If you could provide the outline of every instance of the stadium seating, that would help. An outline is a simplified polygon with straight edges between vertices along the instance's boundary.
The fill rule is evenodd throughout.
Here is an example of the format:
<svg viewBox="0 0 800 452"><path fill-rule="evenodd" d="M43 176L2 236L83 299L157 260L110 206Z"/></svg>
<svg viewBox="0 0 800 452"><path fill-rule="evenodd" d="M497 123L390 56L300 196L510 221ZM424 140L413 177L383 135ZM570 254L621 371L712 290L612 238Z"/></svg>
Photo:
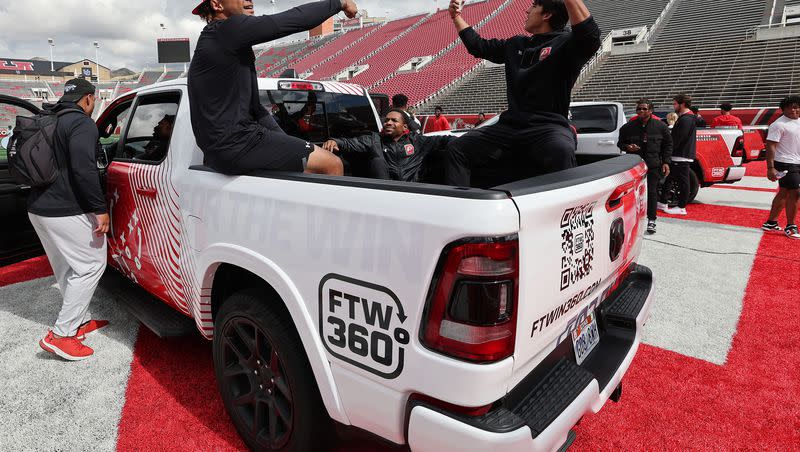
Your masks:
<svg viewBox="0 0 800 452"><path fill-rule="evenodd" d="M426 66L419 72L404 73L396 75L378 84L372 90L391 94L402 92L407 95L412 103L417 103L427 98L455 80L472 71L482 61L475 58L468 53L459 39L452 43L452 49ZM480 25L474 25L480 33L487 37L498 38L506 38L512 36L520 30L509 25L523 17L525 11L529 6L528 2L520 1L505 2L501 1L490 1L484 5L478 4L473 6L467 5L464 10L467 23L476 24L493 13L497 14ZM455 32L450 24L451 37L455 37ZM478 6L484 6L489 8L478 8Z"/></svg>
<svg viewBox="0 0 800 452"><path fill-rule="evenodd" d="M643 54L610 56L574 94L574 100L616 100L629 104L639 97L647 96L660 105L669 105L674 94L685 92L694 96L696 106L713 107L723 101L732 102L736 107L759 106L774 106L784 95L800 90L800 77L795 75L800 53L800 37L765 41L747 40L747 31L769 20L772 2L761 0L744 0L737 2L735 7L725 0L707 0L702 2L679 0L652 43L651 51Z"/></svg>
<svg viewBox="0 0 800 452"><path fill-rule="evenodd" d="M135 87L137 88L140 87L150 85L157 82L162 75L164 71L144 71L141 75L138 82Z"/></svg>
<svg viewBox="0 0 800 452"><path fill-rule="evenodd" d="M373 26L350 31L343 34L339 38L320 48L315 52L307 54L304 58L288 64L287 67L295 69L299 75L319 65L339 52L349 47L369 34L374 33L379 27Z"/></svg>
<svg viewBox="0 0 800 452"><path fill-rule="evenodd" d="M286 60L281 62L269 72L267 76L273 77L277 76L287 68L293 68L297 62L316 52L321 48L325 47L329 44L336 41L342 34L339 33L319 38L312 38L308 43L308 45L293 53L286 58Z"/></svg>
<svg viewBox="0 0 800 452"><path fill-rule="evenodd" d="M286 60L289 56L308 45L307 41L301 41L279 46L272 47L258 54L255 63L256 69L261 76L266 76L267 72L276 69L272 67L277 65L281 62Z"/></svg>
<svg viewBox="0 0 800 452"><path fill-rule="evenodd" d="M182 70L170 70L172 71L167 71L162 77L159 81L166 81L173 80L178 78L182 75L184 71Z"/></svg>
<svg viewBox="0 0 800 452"><path fill-rule="evenodd" d="M342 54L312 69L313 73L311 78L318 79L327 79L333 77L348 67L366 59L366 57L394 38L403 34L429 17L426 15L419 15L393 21L382 26L374 33L370 34L365 38L355 44Z"/></svg>
<svg viewBox="0 0 800 452"><path fill-rule="evenodd" d="M737 107L770 107L787 94L800 92L800 79L796 69L800 63L800 36L762 41L755 40L754 27L769 24L780 24L785 6L800 5L800 0L743 0L733 3L726 0L585 0L606 37L612 30L648 26L646 53L622 54L615 52L602 54L582 75L573 93L573 100L613 100L629 104L641 96L648 96L664 108L678 91L692 94L700 107L713 107L722 101L730 101ZM256 49L256 68L261 76L278 76L284 69L293 68L310 79L331 80L352 66L370 66L348 81L391 95L402 92L424 113L430 112L435 104L442 105L447 113L498 112L507 107L504 68L488 64L469 55L455 33L447 11L441 10L431 14L420 14L354 30ZM463 15L483 37L506 38L523 32L522 27L531 0L477 0L465 4ZM180 70L145 69L136 81L101 83L101 89L114 89L115 97L158 81L177 79L184 73ZM37 101L34 89L48 88L54 99L63 95L63 82L0 81L0 92ZM432 57L412 73L399 69L415 57Z"/></svg>

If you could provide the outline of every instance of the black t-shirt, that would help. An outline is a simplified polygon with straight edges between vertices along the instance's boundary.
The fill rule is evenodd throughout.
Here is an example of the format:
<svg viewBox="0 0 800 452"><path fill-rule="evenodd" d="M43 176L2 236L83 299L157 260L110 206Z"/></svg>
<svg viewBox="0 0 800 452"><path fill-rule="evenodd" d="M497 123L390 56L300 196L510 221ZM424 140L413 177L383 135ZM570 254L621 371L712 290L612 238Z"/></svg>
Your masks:
<svg viewBox="0 0 800 452"><path fill-rule="evenodd" d="M568 115L572 89L584 65L597 51L601 44L599 27L591 16L584 21L573 26L571 31L555 32L526 36L517 36L503 40L481 38L473 28L468 28L460 32L460 36L470 54L498 64L505 64L509 110L503 113L504 118L545 120L549 118L556 122L564 123Z"/></svg>
<svg viewBox="0 0 800 452"><path fill-rule="evenodd" d="M188 88L192 125L197 144L204 153L206 161L232 158L241 152L249 150L267 130L258 121L269 114L260 103L254 54L251 46L311 29L341 11L341 0L325 0L299 6L279 14L267 16L236 15L225 20L213 21L204 28L199 37L188 74Z"/></svg>
<svg viewBox="0 0 800 452"><path fill-rule="evenodd" d="M696 134L697 124L696 118L694 114L690 112L680 116L673 128L671 133L673 141L673 157L684 158L694 160L696 157L696 148L697 138Z"/></svg>

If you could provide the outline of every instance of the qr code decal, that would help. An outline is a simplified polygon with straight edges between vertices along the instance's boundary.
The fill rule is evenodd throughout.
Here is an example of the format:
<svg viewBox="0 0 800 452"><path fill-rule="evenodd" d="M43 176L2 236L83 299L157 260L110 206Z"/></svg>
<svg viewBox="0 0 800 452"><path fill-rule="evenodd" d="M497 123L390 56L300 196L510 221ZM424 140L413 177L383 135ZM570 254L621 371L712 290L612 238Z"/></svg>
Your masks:
<svg viewBox="0 0 800 452"><path fill-rule="evenodd" d="M562 242L561 279L560 290L563 291L588 276L593 268L594 250L594 241L595 237L593 211L597 202L567 209L562 216L560 225Z"/></svg>

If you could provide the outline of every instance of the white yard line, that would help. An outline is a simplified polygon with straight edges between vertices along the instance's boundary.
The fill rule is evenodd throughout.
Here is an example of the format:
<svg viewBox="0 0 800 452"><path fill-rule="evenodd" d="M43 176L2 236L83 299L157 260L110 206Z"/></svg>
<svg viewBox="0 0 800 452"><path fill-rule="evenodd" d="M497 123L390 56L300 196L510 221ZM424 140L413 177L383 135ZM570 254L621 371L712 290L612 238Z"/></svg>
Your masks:
<svg viewBox="0 0 800 452"><path fill-rule="evenodd" d="M647 237L639 261L653 270L656 286L656 298L651 318L645 328L643 338L645 343L721 365L725 363L741 312L744 292L748 282L754 259L762 234L760 230L674 219L663 219L658 221L658 234ZM730 254L711 254L686 248L691 248L718 253L734 253Z"/></svg>
<svg viewBox="0 0 800 452"><path fill-rule="evenodd" d="M110 320L110 325L87 336L85 343L95 349L95 354L82 362L66 362L40 349L38 342L55 320L61 305L61 298L51 276L0 288L0 364L0 450L114 451L116 447L117 431L125 396L138 324L124 309L115 305L113 295L101 287L97 292L90 307L96 318Z"/></svg>

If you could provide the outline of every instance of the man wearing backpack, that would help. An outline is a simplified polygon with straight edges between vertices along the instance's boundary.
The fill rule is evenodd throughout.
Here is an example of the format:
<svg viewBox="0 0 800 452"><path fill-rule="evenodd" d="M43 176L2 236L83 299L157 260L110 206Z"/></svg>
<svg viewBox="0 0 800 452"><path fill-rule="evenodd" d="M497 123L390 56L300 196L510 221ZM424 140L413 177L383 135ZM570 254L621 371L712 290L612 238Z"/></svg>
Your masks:
<svg viewBox="0 0 800 452"><path fill-rule="evenodd" d="M109 217L97 164L98 130L91 116L95 106L95 87L83 78L66 81L64 94L57 104L45 107L45 113L57 114L57 121L51 140L55 170L55 177L51 184L32 187L28 203L29 217L41 241L54 272L64 302L55 325L39 343L42 349L68 360L81 360L93 355L93 350L82 342L85 334L107 325L107 321L92 320L88 307L106 266L106 234L109 229ZM18 145L19 149L25 148L23 143Z"/></svg>

